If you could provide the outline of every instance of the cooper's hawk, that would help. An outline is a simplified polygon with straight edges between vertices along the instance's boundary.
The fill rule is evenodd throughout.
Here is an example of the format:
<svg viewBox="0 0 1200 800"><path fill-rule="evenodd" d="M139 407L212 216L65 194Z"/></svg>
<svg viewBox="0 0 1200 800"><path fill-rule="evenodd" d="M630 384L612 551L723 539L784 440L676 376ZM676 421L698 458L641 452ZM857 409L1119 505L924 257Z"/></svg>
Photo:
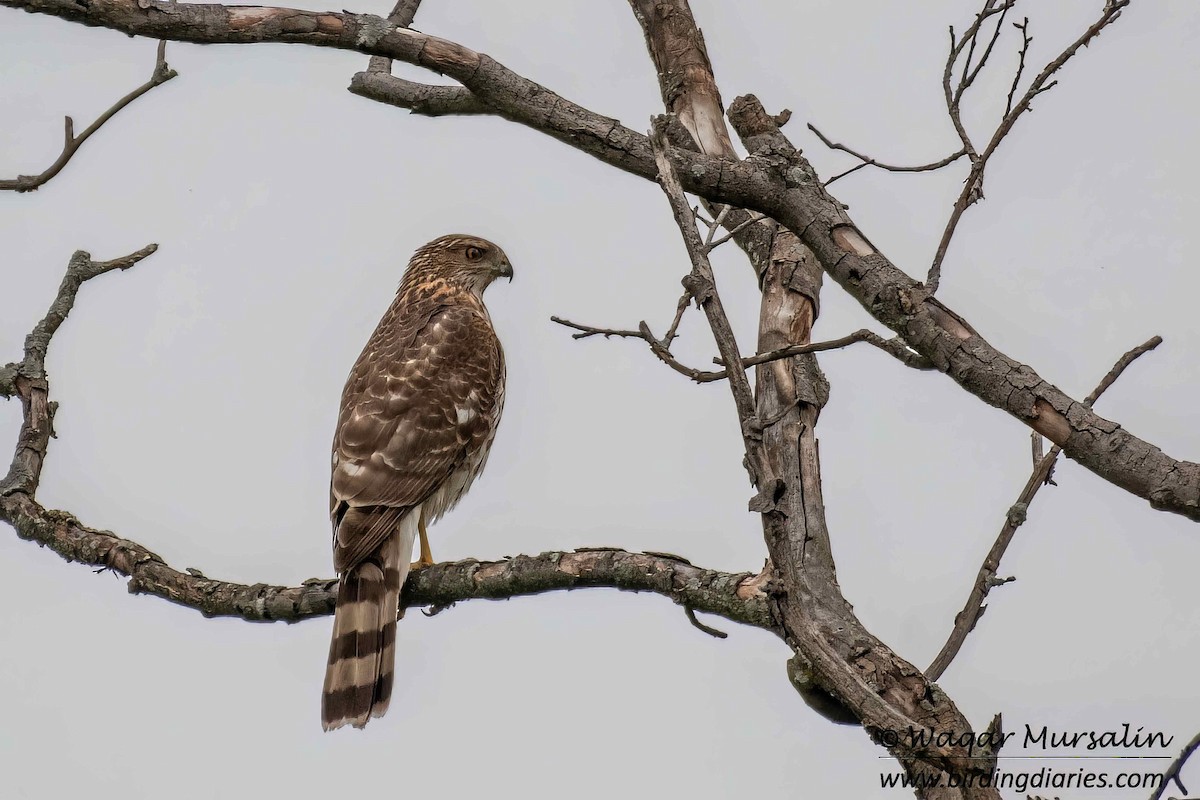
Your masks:
<svg viewBox="0 0 1200 800"><path fill-rule="evenodd" d="M340 577L332 640L322 699L322 725L327 731L349 723L359 728L388 709L393 682L395 635L400 590L411 568L433 564L425 527L458 502L484 467L502 411L505 375L503 353L481 295L496 277L513 277L512 266L502 249L484 238L449 234L420 247L410 260L395 297L353 367L344 388L333 446L330 508L333 527L334 565ZM413 544L420 535L420 560L410 566Z"/></svg>

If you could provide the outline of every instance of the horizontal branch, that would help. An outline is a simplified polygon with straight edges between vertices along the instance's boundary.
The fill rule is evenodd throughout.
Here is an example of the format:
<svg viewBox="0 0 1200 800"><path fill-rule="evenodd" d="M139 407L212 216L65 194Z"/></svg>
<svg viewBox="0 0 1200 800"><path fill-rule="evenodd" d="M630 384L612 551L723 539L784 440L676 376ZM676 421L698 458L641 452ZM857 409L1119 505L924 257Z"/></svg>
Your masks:
<svg viewBox="0 0 1200 800"><path fill-rule="evenodd" d="M953 163L967 154L965 146L947 157L925 164L908 166L884 163L857 151L843 144L833 142L810 122L807 126L822 142L829 149L844 152L860 160L861 163L827 180L824 185L828 186L837 180L861 169L869 166L892 172L910 173L935 171Z"/></svg>
<svg viewBox="0 0 1200 800"><path fill-rule="evenodd" d="M844 337L827 341L792 345L741 359L743 369L800 355L840 349L859 343L867 343L892 356L907 366L920 370L931 370L935 368L924 357L910 349L898 336L886 340L877 334L866 329L861 329ZM598 335L603 337L634 338L645 341L651 348L652 352L674 370L698 383L714 382L728 378L728 370L705 371L689 367L676 360L669 350L669 340L665 337L661 340L654 336L645 322L640 322L638 330L599 328L570 321L553 315L551 321L578 331L571 336L576 340ZM719 357L714 357L714 363L723 364Z"/></svg>
<svg viewBox="0 0 1200 800"><path fill-rule="evenodd" d="M750 573L734 574L699 568L676 556L599 548L516 556L502 561L469 560L439 564L411 572L403 590L400 607L421 606L445 607L468 599L504 599L561 590L606 587L625 591L658 593L685 607L747 625L774 631L760 579ZM336 604L336 579L314 579L292 587L261 584L247 585L212 579L193 569L178 571L142 545L108 532L87 527L68 513L44 509L25 493L0 497L0 518L12 524L21 538L38 542L64 558L129 577L128 591L158 596L213 617L235 617L250 621L297 621L331 614Z"/></svg>
<svg viewBox="0 0 1200 800"><path fill-rule="evenodd" d="M496 114L495 110L481 100L469 90L461 86L443 86L418 83L386 73L367 71L356 73L352 78L349 89L354 94L382 103L410 110L414 114L429 116Z"/></svg>
<svg viewBox="0 0 1200 800"><path fill-rule="evenodd" d="M672 147L667 153L685 190L716 202L766 214L795 232L829 274L879 322L899 334L909 345L978 399L1003 410L1062 446L1068 456L1106 480L1150 502L1153 507L1200 520L1200 464L1172 458L1118 424L1102 418L1028 367L1000 352L953 311L929 296L925 288L875 249L853 223L842 204L825 190L808 161L795 149L752 95L731 103L729 117L737 117L752 156L742 161L728 161ZM503 116L566 143L617 168L654 180L658 172L648 139L611 118L594 113L517 74L487 56L446 40L394 27L378 16L304 11L293 9L161 2L157 0L0 0L1 5L149 37L203 43L285 42L337 48L396 59L451 76Z"/></svg>
<svg viewBox="0 0 1200 800"><path fill-rule="evenodd" d="M15 179L0 179L0 191L7 190L22 192L34 191L55 177L67 164L83 144L88 139L115 115L136 100L158 86L176 77L178 73L167 65L165 58L166 40L161 40L158 46L156 61L151 77L148 81L120 99L78 136L74 136L74 122L70 116L65 117L64 145L59 157L43 172L35 176L19 176Z"/></svg>

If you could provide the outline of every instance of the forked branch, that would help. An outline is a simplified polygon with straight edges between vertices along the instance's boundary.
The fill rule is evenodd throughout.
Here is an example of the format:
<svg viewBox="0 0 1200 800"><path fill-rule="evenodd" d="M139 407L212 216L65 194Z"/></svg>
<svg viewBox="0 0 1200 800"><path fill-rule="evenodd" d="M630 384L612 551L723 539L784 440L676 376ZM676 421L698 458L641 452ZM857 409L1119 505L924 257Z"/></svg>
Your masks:
<svg viewBox="0 0 1200 800"><path fill-rule="evenodd" d="M986 610L985 601L992 588L1010 582L1013 578L1001 579L997 577L1000 562L1013 539L1017 530L1026 520L1028 509L1041 487L1048 482L1062 448L1056 445L1047 453L1038 459L1028 480L1017 499L1007 513L1004 525L980 567L974 584L964 607L955 618L955 624L947 641L925 673L932 682L938 680L960 651L966 639ZM1099 398L1137 358L1154 349L1164 340L1157 336L1124 354L1083 402L1090 408Z"/></svg>
<svg viewBox="0 0 1200 800"><path fill-rule="evenodd" d="M961 119L961 102L974 77L984 66L1000 31L1000 24L972 73L953 90L950 86L950 75L962 49L962 42L952 46L943 79L943 85L949 115L963 143L971 163L971 168L952 210L935 253L925 284L930 294L935 294L940 282L942 265L961 218L968 208L983 197L983 180L988 161L1011 131L1021 115L1030 110L1033 99L1055 86L1057 81L1050 80L1081 48L1089 44L1108 26L1117 20L1131 0L1107 0L1099 18L1042 69L1017 102L1013 103L1031 40L1028 32L1029 18L1014 26L1022 33L1019 63L1006 105L1006 110L983 151L977 152ZM1001 6L994 5L997 0L985 0L984 10L967 34L973 45L979 35L985 13L1001 12L1001 20L1015 0L1009 0Z"/></svg>
<svg viewBox="0 0 1200 800"><path fill-rule="evenodd" d="M89 138L114 116L126 107L153 89L177 76L177 72L169 67L165 59L166 40L161 40L158 45L156 61L151 77L148 81L120 99L78 136L74 135L74 122L70 116L65 117L65 125L63 149L57 159L43 172L35 176L19 176L15 179L0 179L0 189L21 192L34 191L58 175L83 144Z"/></svg>

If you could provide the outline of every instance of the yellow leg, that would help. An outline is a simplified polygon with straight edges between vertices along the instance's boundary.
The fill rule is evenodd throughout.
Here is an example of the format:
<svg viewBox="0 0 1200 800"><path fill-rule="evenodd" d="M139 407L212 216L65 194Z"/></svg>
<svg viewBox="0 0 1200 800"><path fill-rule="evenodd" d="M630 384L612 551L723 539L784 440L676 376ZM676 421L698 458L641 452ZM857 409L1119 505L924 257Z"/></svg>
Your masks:
<svg viewBox="0 0 1200 800"><path fill-rule="evenodd" d="M435 562L432 556L429 544L424 513L423 510L418 523L420 547L420 553L418 561L412 563L410 569L416 570L433 565Z"/></svg>

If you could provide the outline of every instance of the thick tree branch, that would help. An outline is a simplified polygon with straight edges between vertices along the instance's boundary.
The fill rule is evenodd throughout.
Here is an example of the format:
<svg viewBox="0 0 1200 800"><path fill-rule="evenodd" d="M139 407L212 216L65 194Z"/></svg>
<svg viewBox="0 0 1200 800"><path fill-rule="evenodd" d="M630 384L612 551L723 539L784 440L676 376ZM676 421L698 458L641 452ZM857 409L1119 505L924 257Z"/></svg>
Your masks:
<svg viewBox="0 0 1200 800"><path fill-rule="evenodd" d="M751 626L774 630L763 591L751 573L730 574L696 567L680 558L610 549L583 549L573 552L549 552L534 556L522 555L499 561L470 560L438 564L411 573L402 593L401 607L420 606L442 607L470 599L504 599L561 590L602 587L664 595L682 606ZM0 497L0 518L12 525L20 537L44 545L69 561L82 563L129 577L128 591L154 595L214 617L235 617L250 621L296 621L332 614L337 596L336 579L314 579L293 587L262 584L245 585L210 578L194 569L176 570L144 546L108 532L87 527L68 513L45 509L23 492Z"/></svg>
<svg viewBox="0 0 1200 800"><path fill-rule="evenodd" d="M944 694L933 697L914 669L863 628L838 588L825 518L815 426L829 388L811 353L765 364L756 370L757 391L751 395L753 405L745 404L740 386L745 379L742 370L732 369L728 374L746 449L746 465L759 492L749 507L760 514L768 550L781 578L781 591L774 595L776 614L795 653L788 669L793 683L809 706L828 718L844 721L846 709L869 730L896 729L912 724L950 730L967 730L970 726ZM770 351L807 343L817 314L821 272L812 253L788 231L771 231L768 244L752 241L742 245L758 269L763 296L759 326L758 351ZM631 2L645 32L669 108L674 94L670 74L691 72L698 99L687 106L705 108L704 96L716 97L715 82L687 0L668 0L653 3ZM706 313L725 364L737 365L741 360L719 300L707 257L716 225L730 217L728 204L716 216L703 243L666 150L667 118L659 118L651 135L662 184L694 268L684 286ZM891 748L906 769L929 767L962 776L992 767L986 756L978 763L956 748L899 748ZM967 789L961 797L996 798L995 791ZM656 342L643 323L640 330L654 348ZM699 91L711 81L712 92ZM720 149L734 159L731 147ZM808 679L794 679L802 671ZM705 291L714 297L705 303Z"/></svg>
<svg viewBox="0 0 1200 800"><path fill-rule="evenodd" d="M496 110L486 104L470 91L460 86L444 86L424 84L397 77L385 72L368 71L356 73L352 78L349 89L354 94L373 100L409 110L415 114L433 117L449 115L471 115L496 114Z"/></svg>
<svg viewBox="0 0 1200 800"><path fill-rule="evenodd" d="M0 179L0 190L10 190L20 192L34 191L55 177L67 164L87 139L109 120L127 106L156 87L176 77L178 73L167 65L165 58L166 40L159 42L156 61L150 80L123 97L107 110L78 136L74 136L74 123L70 116L65 117L64 145L59 157L43 172L35 176L19 176L15 179Z"/></svg>
<svg viewBox="0 0 1200 800"><path fill-rule="evenodd" d="M685 189L713 201L764 213L796 232L828 273L878 321L902 336L912 347L974 396L1008 413L1061 445L1068 456L1103 478L1149 501L1153 507L1200 520L1200 464L1173 459L1116 423L1101 418L1025 366L996 350L958 315L930 297L925 289L877 251L856 227L842 204L825 191L813 170L764 112L753 158L735 163L675 148L667 153ZM351 50L398 59L450 75L510 120L524 124L633 174L653 179L657 172L648 138L567 100L460 45L412 31L392 29L382 18L364 15L303 12L293 9L182 4L145 0L94 0L85 6L66 0L0 0L0 4L144 36L207 43L290 42ZM743 100L762 109L755 98Z"/></svg>
<svg viewBox="0 0 1200 800"><path fill-rule="evenodd" d="M946 643L925 672L930 681L937 681L949 666L986 610L985 601L992 588L1010 582L1013 578L1001 579L997 577L999 565L1017 530L1026 521L1028 509L1041 487L1048 483L1061 449L1057 444L1044 456L1038 459L1026 484L1006 515L1006 520L979 570L974 584L964 607L955 618L953 629ZM1162 337L1157 336L1124 354L1083 403L1089 407L1108 389L1134 360L1157 347L1162 341Z"/></svg>
<svg viewBox="0 0 1200 800"><path fill-rule="evenodd" d="M422 0L398 0L387 18L388 22L401 28L408 28L413 22L421 4ZM368 72L389 74L393 65L391 59L378 56L372 56L368 65Z"/></svg>
<svg viewBox="0 0 1200 800"><path fill-rule="evenodd" d="M311 580L298 587L238 584L211 579L194 569L176 570L142 545L106 531L87 527L69 513L43 508L34 497L51 436L55 404L50 402L44 362L51 339L71 312L82 283L114 270L128 269L157 250L153 244L129 255L106 262L94 261L88 253L79 250L71 258L59 291L48 311L26 339L23 360L7 365L0 374L0 391L21 397L24 416L12 465L0 488L0 520L11 524L21 538L37 542L65 558L129 577L129 592L153 594L213 616L233 616L255 621L294 621L331 613L336 603L336 580ZM412 573L404 589L401 605L429 605L443 607L459 601L478 598L497 599L584 587L605 587L662 594L689 609L719 615L736 622L775 630L762 589L763 579L747 573L733 574L701 569L676 556L597 548L513 558L495 562L467 561L438 565Z"/></svg>

